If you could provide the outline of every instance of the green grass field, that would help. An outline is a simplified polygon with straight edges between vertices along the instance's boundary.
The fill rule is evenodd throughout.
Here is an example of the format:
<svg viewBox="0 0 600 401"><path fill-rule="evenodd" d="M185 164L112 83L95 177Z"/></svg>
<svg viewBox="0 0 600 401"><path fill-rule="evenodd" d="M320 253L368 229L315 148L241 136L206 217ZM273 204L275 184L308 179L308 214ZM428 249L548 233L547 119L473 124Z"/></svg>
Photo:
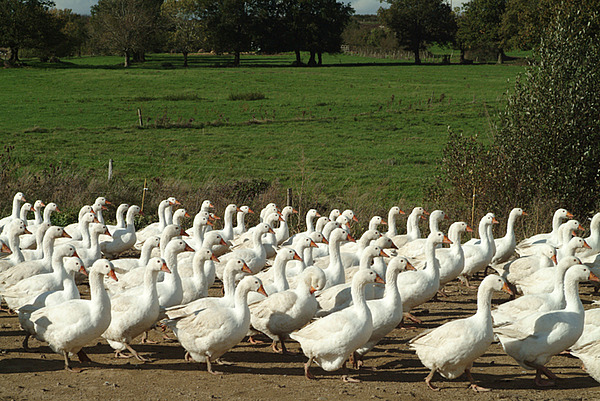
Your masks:
<svg viewBox="0 0 600 401"><path fill-rule="evenodd" d="M57 65L30 62L27 68L0 70L0 133L3 145L15 145L13 153L23 169L38 170L61 161L77 170L105 176L108 158L115 160L115 172L124 178L143 182L144 178L167 177L197 183L213 180L228 182L243 178L277 179L282 185L296 187L302 184L334 197L349 192L367 194L375 201L385 206L399 201L418 202L423 198L425 188L437 171L448 128L470 135L477 134L486 140L491 136L490 125L504 106L506 93L523 67L516 65L416 65L390 60L377 60L341 55L325 55L322 68L292 68L292 55L270 56L243 56L241 68L229 68L230 57L221 56L191 56L189 69L183 69L180 55L149 55L147 62L128 69L120 68L120 57L91 57L67 59ZM230 100L230 96L249 97L252 93L265 95L261 100ZM143 112L144 129L138 129L138 108Z"/></svg>

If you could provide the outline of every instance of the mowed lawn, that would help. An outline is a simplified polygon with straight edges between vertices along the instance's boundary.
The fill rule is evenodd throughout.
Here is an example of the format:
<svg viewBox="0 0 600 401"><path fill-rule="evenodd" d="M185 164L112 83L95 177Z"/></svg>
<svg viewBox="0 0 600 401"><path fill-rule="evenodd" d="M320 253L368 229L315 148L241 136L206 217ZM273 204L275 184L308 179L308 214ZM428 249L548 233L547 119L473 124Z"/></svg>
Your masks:
<svg viewBox="0 0 600 401"><path fill-rule="evenodd" d="M179 55L149 55L146 63L123 69L119 57L90 57L67 59L60 65L41 64L33 61L25 68L0 70L0 133L3 145L15 145L13 153L23 169L39 170L59 161L80 171L105 176L108 159L113 159L116 173L126 178L144 182L144 178L165 177L199 183L207 179L225 181L252 178L275 180L286 186L312 188L331 196L343 196L348 192L366 194L388 202L421 200L427 185L437 173L448 129L489 139L499 111L504 108L507 92L523 67L516 65L416 65L392 60L377 60L344 55L324 56L325 66L318 68L291 68L292 56L243 56L240 68L229 67L229 57L203 55L191 56L189 68L184 69ZM138 128L138 108L142 113L144 128ZM230 100L240 94L243 100Z"/></svg>

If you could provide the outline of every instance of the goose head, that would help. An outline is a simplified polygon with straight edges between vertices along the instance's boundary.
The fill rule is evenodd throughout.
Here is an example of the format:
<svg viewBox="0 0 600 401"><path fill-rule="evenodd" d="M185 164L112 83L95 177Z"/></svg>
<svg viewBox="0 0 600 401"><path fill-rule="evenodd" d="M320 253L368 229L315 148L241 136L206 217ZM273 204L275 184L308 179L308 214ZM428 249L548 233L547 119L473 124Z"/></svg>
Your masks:
<svg viewBox="0 0 600 401"><path fill-rule="evenodd" d="M88 274L81 259L78 257L66 257L64 263L64 269L69 275L74 276L77 272L87 276Z"/></svg>
<svg viewBox="0 0 600 401"><path fill-rule="evenodd" d="M116 281L118 281L118 279L113 268L112 264L109 260L105 259L99 259L94 262L89 270L90 275L95 274L102 275L102 276L106 275Z"/></svg>
<svg viewBox="0 0 600 401"><path fill-rule="evenodd" d="M159 257L152 257L148 262L146 266L146 269L157 272L162 271L166 273L171 273L171 270L168 268L166 263L164 259Z"/></svg>
<svg viewBox="0 0 600 401"><path fill-rule="evenodd" d="M481 282L480 287L487 288L491 288L496 291L503 291L511 295L514 295L512 290L509 287L506 281L501 277L497 275L493 274L485 277L483 281Z"/></svg>

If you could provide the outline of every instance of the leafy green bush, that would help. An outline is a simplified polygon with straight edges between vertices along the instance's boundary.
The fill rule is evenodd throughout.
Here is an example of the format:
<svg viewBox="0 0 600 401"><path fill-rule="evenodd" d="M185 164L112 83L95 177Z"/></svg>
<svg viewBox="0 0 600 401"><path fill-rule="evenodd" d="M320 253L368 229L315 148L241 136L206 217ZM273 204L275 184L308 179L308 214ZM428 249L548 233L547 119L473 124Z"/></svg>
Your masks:
<svg viewBox="0 0 600 401"><path fill-rule="evenodd" d="M443 168L451 188L444 193L450 199L454 199L455 207L465 207L466 199L475 192L477 206L504 215L513 207L551 209L560 205L581 216L591 213L600 205L600 102L597 97L600 92L600 17L596 11L585 12L567 4L548 29L532 64L516 82L514 90L508 97L508 105L502 114L491 145L486 147L475 138L468 138L451 133L444 152ZM436 193L445 192L442 184Z"/></svg>

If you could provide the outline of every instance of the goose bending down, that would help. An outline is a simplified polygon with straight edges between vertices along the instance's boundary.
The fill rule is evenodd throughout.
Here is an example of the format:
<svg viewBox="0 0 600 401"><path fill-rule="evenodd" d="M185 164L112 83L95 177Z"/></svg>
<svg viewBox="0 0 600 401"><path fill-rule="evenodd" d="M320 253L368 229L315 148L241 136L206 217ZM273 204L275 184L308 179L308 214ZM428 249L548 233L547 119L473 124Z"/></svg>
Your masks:
<svg viewBox="0 0 600 401"><path fill-rule="evenodd" d="M419 223L419 219L426 219L425 215L428 215L424 208L420 207L415 207L412 211L407 220L407 233L394 236L391 238L396 246L399 248L407 243L416 239L421 238L421 234L418 223Z"/></svg>
<svg viewBox="0 0 600 401"><path fill-rule="evenodd" d="M367 305L372 314L373 330L371 336L368 341L356 350L353 360L356 367L361 367L364 356L382 339L401 323L403 317L402 300L398 289L397 280L399 274L410 266L406 258L400 257L392 258L387 268L385 282L385 293L382 299L367 300Z"/></svg>
<svg viewBox="0 0 600 401"><path fill-rule="evenodd" d="M397 253L412 260L413 258L417 258L423 255L425 246L427 239L425 238L417 238L407 243L398 249ZM436 232L440 231L439 226L440 222L444 219L449 219L445 212L438 210L434 210L429 216L429 226L430 232Z"/></svg>
<svg viewBox="0 0 600 401"><path fill-rule="evenodd" d="M568 219L566 218L572 219L574 215L563 208L555 210L552 221L552 231L549 233L537 234L523 240L517 245L517 252L522 256L524 249L528 248L535 244L547 243L555 247L556 247L559 242L559 234L558 230L561 225L562 221Z"/></svg>
<svg viewBox="0 0 600 401"><path fill-rule="evenodd" d="M248 274L253 274L243 260L234 258L228 261L223 273L223 289L224 293L223 297L207 297L198 299L187 304L179 305L167 308L166 312L168 319L176 319L192 315L199 311L208 307L223 306L233 307L234 303L234 297L236 286L236 281L241 279Z"/></svg>
<svg viewBox="0 0 600 401"><path fill-rule="evenodd" d="M232 258L238 258L244 260L253 273L254 274L258 272L264 268L266 264L267 258L266 250L262 242L262 236L267 233L274 234L273 228L265 223L259 223L253 233L253 248L249 249L236 249L232 252L227 254L220 258L221 263L216 265L216 273L217 277L222 278L223 269L227 261Z"/></svg>
<svg viewBox="0 0 600 401"><path fill-rule="evenodd" d="M454 379L465 373L471 384L471 388L476 392L489 390L476 385L471 374L471 370L474 360L483 354L491 344L494 338L491 311L491 300L493 292L503 290L510 294L512 293L503 279L496 275L491 275L484 278L479 287L477 295L477 312L468 318L453 320L434 329L425 331L411 340L409 345L417 354L422 363L431 370L425 381L430 389L440 390L431 384L434 375L437 371L445 378Z"/></svg>
<svg viewBox="0 0 600 401"><path fill-rule="evenodd" d="M391 207L388 213L388 230L385 235L391 238L392 238L397 235L398 235L396 221L396 217L400 215L404 215L406 213L397 206L392 206L394 207Z"/></svg>
<svg viewBox="0 0 600 401"><path fill-rule="evenodd" d="M115 357L129 357L122 354L125 349L129 350L134 357L141 361L150 361L137 353L130 345L133 339L150 329L159 317L159 305L158 294L156 285L159 272L171 273L165 262L162 258L152 258L146 265L143 285L120 293L111 298L111 319L110 324L102 336L115 351Z"/></svg>
<svg viewBox="0 0 600 401"><path fill-rule="evenodd" d="M451 244L451 242L443 233L439 232L430 233L425 244L426 268L422 270L408 271L401 273L398 277L398 285L401 296L404 314L409 318L417 323L421 323L421 321L409 313L413 308L428 301L437 293L440 284L439 277L440 264L436 256L436 250L437 246L443 243Z"/></svg>
<svg viewBox="0 0 600 401"><path fill-rule="evenodd" d="M595 309L590 309L585 312L584 326L583 333L574 345L570 349L572 355L578 357L583 363L587 372L597 381L600 382L600 308L593 308Z"/></svg>
<svg viewBox="0 0 600 401"><path fill-rule="evenodd" d="M499 305L492 313L495 325L499 325L509 323L523 318L529 314L536 312L544 312L554 310L563 309L565 305L564 281L567 270L572 266L581 263L579 259L575 257L567 257L562 259L559 263L553 270L553 276L551 281L554 287L551 292L544 292L530 293L508 302ZM546 272L543 280L545 281L549 273Z"/></svg>
<svg viewBox="0 0 600 401"><path fill-rule="evenodd" d="M70 365L69 354L77 354L81 361L89 361L89 358L82 349L85 345L99 337L109 326L111 319L111 304L110 299L103 285L103 276L108 275L117 281L116 276L108 260L103 259L95 262L89 272L91 300L77 299L71 300L57 305L45 307L37 310L31 314L29 319L24 322L23 329L27 332L26 337L33 336L40 341L47 342L53 351L64 356L66 370L73 371Z"/></svg>
<svg viewBox="0 0 600 401"><path fill-rule="evenodd" d="M495 252L495 246L492 234L492 224L498 224L498 222L492 213L489 213L480 220L478 231L482 241L478 244L464 244L463 248L465 259L465 265L462 272L459 277L468 287L469 283L468 278L472 275L484 269L490 264Z"/></svg>
<svg viewBox="0 0 600 401"><path fill-rule="evenodd" d="M213 371L211 362L218 358L238 343L245 337L250 325L250 312L247 301L247 296L250 291L256 291L267 296L258 277L249 276L242 279L236 289L233 307L226 306L208 307L184 318L166 321L167 326L171 327L180 343L194 361L207 363L207 371L214 375L220 373Z"/></svg>
<svg viewBox="0 0 600 401"><path fill-rule="evenodd" d="M250 305L251 317L251 324L253 328L267 335L273 341L272 346L273 351L280 353L287 353L285 342L290 333L301 328L313 318L317 309L317 302L313 294L325 286L326 278L322 270L313 266L309 266L300 274L296 288L290 289L273 294L259 302ZM277 349L277 342L281 343L281 349Z"/></svg>
<svg viewBox="0 0 600 401"><path fill-rule="evenodd" d="M309 358L304 367L305 375L309 380L315 378L310 371L310 366L313 361L326 371L334 371L340 368L352 353L368 341L372 333L373 328L371 312L367 306L365 295L365 286L369 283L384 283L383 279L370 269L366 269L358 272L354 277L352 283L352 293L353 305L349 307L319 319L298 331L291 333L290 337L299 342L304 354ZM349 380L346 376L343 380Z"/></svg>
<svg viewBox="0 0 600 401"><path fill-rule="evenodd" d="M126 223L126 227L117 229L111 233L112 241L101 242L100 244L101 252L109 258L114 258L119 254L133 247L136 241L136 237L134 221L135 216L141 213L141 209L138 205L133 205L127 210Z"/></svg>
<svg viewBox="0 0 600 401"><path fill-rule="evenodd" d="M598 281L597 277L584 265L575 265L568 269L565 278L565 291L566 305L564 309L545 312L537 312L505 325L499 326L494 330L507 354L517 361L523 368L536 371L535 384L539 386L552 386L557 378L545 365L553 356L571 347L582 334L584 325L584 309L579 295L578 282L590 280ZM551 380L542 380L542 373Z"/></svg>
<svg viewBox="0 0 600 401"><path fill-rule="evenodd" d="M11 215L0 219L0 231L11 221L19 218L20 209L21 207L21 203L27 202L22 192L18 192L13 196L12 211Z"/></svg>
<svg viewBox="0 0 600 401"><path fill-rule="evenodd" d="M119 274L124 274L137 268L140 267L146 266L151 257L151 253L153 249L159 247L160 243L160 236L152 236L147 239L144 243L139 258L124 258L116 259L112 260L114 270Z"/></svg>

